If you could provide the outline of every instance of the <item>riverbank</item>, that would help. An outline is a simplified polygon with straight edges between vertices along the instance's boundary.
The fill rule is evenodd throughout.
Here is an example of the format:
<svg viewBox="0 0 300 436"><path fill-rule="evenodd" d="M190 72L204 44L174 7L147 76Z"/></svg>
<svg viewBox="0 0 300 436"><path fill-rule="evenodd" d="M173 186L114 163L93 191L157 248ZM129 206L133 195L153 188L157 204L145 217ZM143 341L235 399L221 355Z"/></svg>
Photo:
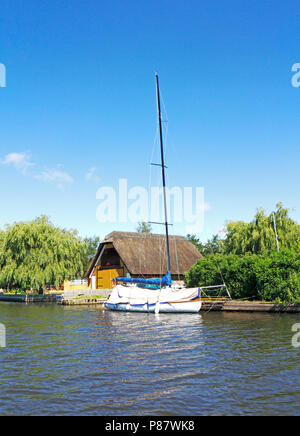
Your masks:
<svg viewBox="0 0 300 436"><path fill-rule="evenodd" d="M42 295L32 294L0 294L0 301L6 302L29 303L57 303L63 305L83 305L98 304L102 304L106 301L110 294L111 290L97 290L86 289L82 290L66 290L62 292L56 292L47 293Z"/></svg>
<svg viewBox="0 0 300 436"><path fill-rule="evenodd" d="M202 303L201 312L215 311L228 312L256 312L279 313L300 313L300 304L283 304L260 302L252 302L227 300L225 301L217 300L215 301L203 301ZM58 303L63 305L67 305L71 306L76 305L102 305L108 298L101 296L95 296L91 297L62 298Z"/></svg>
<svg viewBox="0 0 300 436"><path fill-rule="evenodd" d="M107 302L107 297L101 296L83 296L79 297L67 298L63 296L59 296L57 300L57 303L61 305L66 305L70 306L77 305L97 305L101 304L102 305L106 300Z"/></svg>
<svg viewBox="0 0 300 436"><path fill-rule="evenodd" d="M42 295L30 294L0 294L0 302L7 302L28 303L56 303L57 301L57 297L61 294L46 294Z"/></svg>
<svg viewBox="0 0 300 436"><path fill-rule="evenodd" d="M104 303L108 298L111 292L111 289L104 289L98 290L87 289L83 290L65 290L63 294L57 298L57 303L61 305L66 305L70 306L77 305L100 305Z"/></svg>
<svg viewBox="0 0 300 436"><path fill-rule="evenodd" d="M103 305L105 301L107 301L109 294L109 290L102 290L100 296L97 292L89 290L90 291L86 293L70 291L64 294L56 294L34 295L29 294L13 295L4 294L0 295L0 301L6 302L29 303L54 303L67 306L76 306ZM300 304L280 304L272 302L264 302L256 301L252 302L248 301L229 300L221 299L217 300L205 299L202 302L201 312L219 311L222 312L255 312L278 313L300 313Z"/></svg>

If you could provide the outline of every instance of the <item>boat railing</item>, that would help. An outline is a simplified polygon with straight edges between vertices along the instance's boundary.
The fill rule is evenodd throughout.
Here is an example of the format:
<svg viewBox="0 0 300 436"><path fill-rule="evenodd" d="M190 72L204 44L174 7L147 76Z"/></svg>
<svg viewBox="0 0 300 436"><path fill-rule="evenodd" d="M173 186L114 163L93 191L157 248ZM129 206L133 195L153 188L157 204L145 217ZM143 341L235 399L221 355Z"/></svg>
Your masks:
<svg viewBox="0 0 300 436"><path fill-rule="evenodd" d="M218 289L222 290L222 288L226 290L228 300L232 300L232 298L228 289L226 285L224 283L223 285L219 285L207 286L199 287L200 296L202 297L203 290L205 293L207 292L214 291L212 290ZM222 298L219 293L219 295L216 297L209 297L209 299L217 299Z"/></svg>

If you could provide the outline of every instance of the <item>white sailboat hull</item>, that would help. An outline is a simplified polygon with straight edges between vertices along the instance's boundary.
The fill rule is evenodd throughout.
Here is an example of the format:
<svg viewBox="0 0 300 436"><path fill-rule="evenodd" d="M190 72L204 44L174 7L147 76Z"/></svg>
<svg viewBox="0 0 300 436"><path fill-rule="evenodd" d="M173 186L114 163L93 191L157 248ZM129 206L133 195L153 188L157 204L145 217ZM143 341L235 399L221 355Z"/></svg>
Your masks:
<svg viewBox="0 0 300 436"><path fill-rule="evenodd" d="M117 285L113 290L109 300L104 305L107 309L115 311L137 312L152 313L198 313L201 308L201 301L198 288L189 288L183 289L165 288L160 290L142 289L135 286L129 287Z"/></svg>

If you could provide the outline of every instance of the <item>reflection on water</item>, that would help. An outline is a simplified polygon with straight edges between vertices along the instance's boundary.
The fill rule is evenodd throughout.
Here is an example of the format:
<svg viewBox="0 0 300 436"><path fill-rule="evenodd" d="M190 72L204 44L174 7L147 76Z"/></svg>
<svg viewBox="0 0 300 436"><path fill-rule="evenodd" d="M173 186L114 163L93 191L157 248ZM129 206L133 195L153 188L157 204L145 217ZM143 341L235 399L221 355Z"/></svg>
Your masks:
<svg viewBox="0 0 300 436"><path fill-rule="evenodd" d="M7 326L7 349L0 349L0 414L67 415L81 414L100 415L223 415L235 414L300 415L300 350L291 347L291 326L300 319L298 315L218 313L188 314L148 314L108 312L100 308L64 307L53 305L29 305L0 303L0 322Z"/></svg>

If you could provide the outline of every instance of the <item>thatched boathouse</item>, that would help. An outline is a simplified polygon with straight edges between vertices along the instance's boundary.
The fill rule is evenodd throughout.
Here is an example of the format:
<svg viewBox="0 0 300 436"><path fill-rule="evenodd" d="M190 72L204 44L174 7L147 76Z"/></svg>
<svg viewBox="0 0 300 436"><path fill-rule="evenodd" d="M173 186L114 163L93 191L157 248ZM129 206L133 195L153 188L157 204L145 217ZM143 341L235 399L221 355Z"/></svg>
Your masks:
<svg viewBox="0 0 300 436"><path fill-rule="evenodd" d="M95 255L89 266L86 276L89 281L89 287L95 289L111 289L114 285L113 279L116 277L149 278L154 277L162 277L167 271L165 236L160 234L125 232L119 232L115 231L106 236L104 240L101 242ZM170 236L170 248L171 274L173 280L183 280L184 274L198 259L202 257L196 247L183 236Z"/></svg>

